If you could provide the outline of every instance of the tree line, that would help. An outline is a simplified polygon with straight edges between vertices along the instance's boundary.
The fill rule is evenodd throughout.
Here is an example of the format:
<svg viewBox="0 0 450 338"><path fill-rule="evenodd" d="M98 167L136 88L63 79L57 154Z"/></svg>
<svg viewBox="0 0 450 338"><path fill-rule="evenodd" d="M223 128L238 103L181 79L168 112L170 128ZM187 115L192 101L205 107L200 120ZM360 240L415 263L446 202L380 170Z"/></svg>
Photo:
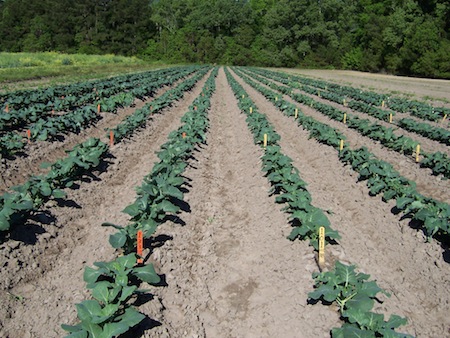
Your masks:
<svg viewBox="0 0 450 338"><path fill-rule="evenodd" d="M383 71L394 74L413 75L450 79L450 1L444 0L190 0L0 0L0 51L53 51L94 54L111 53L128 56L135 55L148 59L158 59L170 62L184 62L285 67L332 67L376 72Z"/></svg>

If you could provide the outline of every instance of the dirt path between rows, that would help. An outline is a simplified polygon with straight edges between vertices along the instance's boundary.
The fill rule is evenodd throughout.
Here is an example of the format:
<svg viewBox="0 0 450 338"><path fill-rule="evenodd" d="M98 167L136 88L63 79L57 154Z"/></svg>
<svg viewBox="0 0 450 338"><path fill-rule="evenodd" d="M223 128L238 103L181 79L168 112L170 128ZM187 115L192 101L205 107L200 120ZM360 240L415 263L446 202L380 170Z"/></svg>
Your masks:
<svg viewBox="0 0 450 338"><path fill-rule="evenodd" d="M196 155L196 159L186 173L190 181L189 193L185 196L192 212L180 214L180 218L187 224L183 228L178 225L166 224L160 228L160 234L174 238L155 251L154 256L161 271L166 273L168 287L157 291L165 310L157 320L163 324L151 331L146 337L309 337L328 337L330 328L337 323L337 315L325 307L306 305L306 293L312 289L311 271L315 269L314 255L306 243L291 242L285 238L290 231L286 216L268 195L269 185L261 170L261 149L254 145L252 137L246 126L245 117L238 109L236 101L221 68L217 81L217 90L212 99L208 144Z"/></svg>
<svg viewBox="0 0 450 338"><path fill-rule="evenodd" d="M418 337L444 337L449 334L450 320L447 314L450 301L448 286L450 282L450 265L444 261L442 249L437 242L426 243L421 233L409 227L408 222L389 212L394 203L383 203L379 197L370 197L365 182L357 182L358 174L348 167L343 167L335 150L330 147L308 139L310 133L293 123L293 118L288 118L258 92L242 81L238 79L258 108L260 112L265 113L281 137L280 144L284 153L292 158L294 166L300 170L300 175L307 183L314 205L331 212L329 216L332 225L342 236L339 245L330 249L331 254L354 264L377 280L380 286L392 294L391 298L385 299L383 304L377 306L377 310L387 315L393 313L409 317L409 325L402 328L401 332L407 332Z"/></svg>
<svg viewBox="0 0 450 338"><path fill-rule="evenodd" d="M406 77L383 74L376 74L365 72L341 70L281 69L283 72L302 76L310 77L332 82L343 85L347 85L381 93L387 93L396 96L406 97L408 99L423 101L433 105L450 107L450 81L448 80Z"/></svg>
<svg viewBox="0 0 450 338"><path fill-rule="evenodd" d="M356 116L360 118L369 120L373 123L384 126L386 128L392 128L395 130L394 134L398 136L402 135L410 138L420 143L422 152L430 153L439 151L445 153L450 156L450 148L444 144L430 139L420 135L416 133L410 132L400 127L395 125L396 120L400 120L402 118L412 118L407 114L401 114L399 113L393 117L393 125L388 122L382 121L365 113L359 112L355 110L349 108L335 102L330 101L308 93L295 89L293 93L297 92L310 97L316 101L331 106L340 110L341 111L346 112L348 117L352 116ZM420 122L424 122L428 123L428 121L421 120L416 118L415 120ZM402 115L402 117L398 117L398 115ZM442 124L440 127L443 128Z"/></svg>
<svg viewBox="0 0 450 338"><path fill-rule="evenodd" d="M170 86L165 86L155 91L153 95L145 100L135 99L133 105L129 107L117 109L117 113L105 112L100 113L101 118L97 123L82 130L79 134L71 133L64 136L62 141L40 141L34 142L26 146L25 151L25 156L17 155L14 160L1 159L0 166L0 194L4 193L11 186L22 184L28 180L31 175L42 174L46 173L49 169L41 169L42 162L53 163L57 160L66 156L65 150L70 150L76 145L83 142L92 136L100 139L107 144L109 140L106 130L114 128L124 120L125 118L163 94L170 89L174 87L185 79L177 81Z"/></svg>
<svg viewBox="0 0 450 338"><path fill-rule="evenodd" d="M64 336L64 331L59 327L62 323L73 324L77 321L75 304L89 297L83 279L84 266L92 266L93 261L110 261L116 256L108 241L109 235L114 230L99 226L104 222L112 222L118 224L127 224L128 216L120 211L136 199L135 187L141 185L143 177L149 173L157 159L155 152L167 141L167 135L181 124L180 119L194 99L199 95L206 79L206 75L190 92L186 93L184 99L162 114L155 115L147 128L139 132L129 140L114 146L111 150L114 157L110 162L106 172L101 173L89 183L83 182L78 190L67 190L67 198L74 201L74 206L64 207L56 207L52 201L46 205L46 211L50 213L54 221L49 224L44 224L31 221L22 231L32 231L33 227L40 230L35 242L26 244L12 239L0 246L0 264L3 268L0 273L0 301L2 305L0 312L0 337L42 337L48 338ZM17 300L14 296L23 297L23 300Z"/></svg>
<svg viewBox="0 0 450 338"><path fill-rule="evenodd" d="M395 169L404 177L417 183L417 191L426 196L431 197L444 202L450 203L450 180L445 180L438 176L433 176L431 169L425 168L421 168L415 161L415 156L406 156L382 146L380 143L362 135L354 129L350 129L348 126L341 122L336 121L330 118L311 107L297 102L288 96L281 94L283 99L296 105L305 115L313 117L317 121L324 123L336 129L346 136L346 142L353 148L358 148L364 146L378 158L392 164ZM261 83L259 83L263 86L268 87ZM275 82L277 81L269 80Z"/></svg>

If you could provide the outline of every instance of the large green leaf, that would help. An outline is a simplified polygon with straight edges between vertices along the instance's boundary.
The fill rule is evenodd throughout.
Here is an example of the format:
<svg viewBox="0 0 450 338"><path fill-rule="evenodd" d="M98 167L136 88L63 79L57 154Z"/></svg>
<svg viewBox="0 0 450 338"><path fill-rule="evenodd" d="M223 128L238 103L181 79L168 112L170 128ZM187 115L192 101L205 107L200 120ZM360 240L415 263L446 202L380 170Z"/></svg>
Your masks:
<svg viewBox="0 0 450 338"><path fill-rule="evenodd" d="M135 267L133 270L133 274L140 279L145 282L151 284L157 284L161 281L159 276L154 269L153 264L149 264L142 267Z"/></svg>

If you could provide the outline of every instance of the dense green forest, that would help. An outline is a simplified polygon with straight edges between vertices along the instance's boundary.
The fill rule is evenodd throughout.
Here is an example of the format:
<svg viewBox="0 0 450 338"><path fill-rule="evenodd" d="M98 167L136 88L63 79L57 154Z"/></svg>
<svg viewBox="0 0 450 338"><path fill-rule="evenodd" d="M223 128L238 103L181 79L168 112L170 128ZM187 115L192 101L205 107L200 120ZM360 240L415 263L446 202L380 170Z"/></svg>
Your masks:
<svg viewBox="0 0 450 338"><path fill-rule="evenodd" d="M184 62L271 66L333 67L366 71L434 77L450 78L450 0L442 0L216 0L0 0L0 51L58 51L70 53L112 53L129 56L136 55L149 59L158 59L170 62Z"/></svg>

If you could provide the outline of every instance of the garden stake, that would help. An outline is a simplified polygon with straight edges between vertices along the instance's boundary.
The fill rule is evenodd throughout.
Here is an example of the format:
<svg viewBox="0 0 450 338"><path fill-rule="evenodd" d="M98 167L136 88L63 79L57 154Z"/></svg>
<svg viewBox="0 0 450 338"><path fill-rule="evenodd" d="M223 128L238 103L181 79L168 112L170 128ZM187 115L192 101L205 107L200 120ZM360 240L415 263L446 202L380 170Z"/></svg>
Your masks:
<svg viewBox="0 0 450 338"><path fill-rule="evenodd" d="M137 260L138 265L143 263L142 254L143 256L143 234L142 230L138 230L137 233L137 254L139 257Z"/></svg>
<svg viewBox="0 0 450 338"><path fill-rule="evenodd" d="M320 227L319 230L319 248L318 261L319 267L322 271L325 265L325 229L324 227Z"/></svg>
<svg viewBox="0 0 450 338"><path fill-rule="evenodd" d="M114 144L114 132L112 131L110 131L110 146L113 146Z"/></svg>

